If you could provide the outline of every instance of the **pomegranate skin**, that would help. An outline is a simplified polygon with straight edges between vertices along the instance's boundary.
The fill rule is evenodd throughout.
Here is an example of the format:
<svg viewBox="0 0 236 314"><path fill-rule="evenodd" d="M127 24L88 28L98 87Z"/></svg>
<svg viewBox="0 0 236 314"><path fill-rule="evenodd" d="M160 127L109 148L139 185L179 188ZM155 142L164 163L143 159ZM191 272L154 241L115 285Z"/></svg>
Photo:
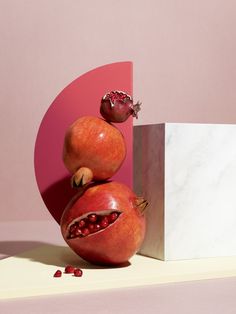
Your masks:
<svg viewBox="0 0 236 314"><path fill-rule="evenodd" d="M137 200L141 200L126 185L116 182L107 182L103 183L92 184L88 187L80 188L79 192L68 204L61 218L61 230L63 237L66 242L74 252L85 260L91 263L101 265L117 265L125 263L139 250L144 238L146 225L143 210L147 203L143 202L139 205ZM107 227L94 233L81 237L69 238L68 236L70 227L74 221L76 221L81 217L94 213L98 215L105 212L109 213L109 211L113 212L120 212L119 217Z"/></svg>
<svg viewBox="0 0 236 314"><path fill-rule="evenodd" d="M121 132L116 127L100 118L90 116L86 116L78 119L69 127L65 135L63 150L63 160L66 167L70 173L75 174L80 169L89 169L90 171L89 179L84 183L87 183L92 180L105 180L111 178L120 168L126 156L126 146L124 138ZM83 177L83 170L80 176Z"/></svg>

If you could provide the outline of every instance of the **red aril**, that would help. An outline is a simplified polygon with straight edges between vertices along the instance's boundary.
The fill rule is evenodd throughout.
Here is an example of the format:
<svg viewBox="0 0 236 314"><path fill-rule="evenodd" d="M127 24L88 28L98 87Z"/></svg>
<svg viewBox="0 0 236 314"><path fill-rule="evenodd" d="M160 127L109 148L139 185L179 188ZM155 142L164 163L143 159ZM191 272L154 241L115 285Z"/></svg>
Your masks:
<svg viewBox="0 0 236 314"><path fill-rule="evenodd" d="M71 265L67 265L65 268L65 273L68 274L74 273L75 267L74 267Z"/></svg>
<svg viewBox="0 0 236 314"><path fill-rule="evenodd" d="M69 172L73 174L72 183L78 186L84 185L91 181L104 180L111 178L118 170L124 161L126 154L126 147L124 138L121 132L116 127L100 118L90 116L86 116L78 119L69 127L65 135L63 151L63 161Z"/></svg>
<svg viewBox="0 0 236 314"><path fill-rule="evenodd" d="M62 275L62 274L61 270L57 270L54 274L54 277L61 277Z"/></svg>
<svg viewBox="0 0 236 314"><path fill-rule="evenodd" d="M116 182L106 182L87 185L79 190L78 194L70 201L62 216L61 223L61 231L65 241L79 256L88 261L95 264L112 265L118 265L128 261L138 250L143 242L145 231L145 218L143 212L148 203L142 198L135 195L130 188L123 184ZM81 235L75 232L73 226L78 226L82 219L86 224L81 230ZM95 222L91 221L91 217L96 217ZM83 232L86 227L86 233Z"/></svg>
<svg viewBox="0 0 236 314"><path fill-rule="evenodd" d="M83 275L83 271L79 268L76 268L74 271L74 276L77 277L81 277Z"/></svg>

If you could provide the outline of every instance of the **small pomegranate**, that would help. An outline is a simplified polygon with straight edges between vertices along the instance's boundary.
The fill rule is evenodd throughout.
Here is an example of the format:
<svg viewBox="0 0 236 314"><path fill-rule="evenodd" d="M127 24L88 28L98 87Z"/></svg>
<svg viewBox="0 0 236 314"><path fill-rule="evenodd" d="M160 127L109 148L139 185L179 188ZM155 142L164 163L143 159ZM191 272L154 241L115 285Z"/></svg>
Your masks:
<svg viewBox="0 0 236 314"><path fill-rule="evenodd" d="M141 197L137 197L126 185L116 182L106 182L104 183L94 183L81 188L76 196L70 201L63 214L61 220L61 231L65 241L83 259L95 264L108 265L118 265L128 261L138 250L143 242L145 231L145 218L143 212L148 203Z"/></svg>
<svg viewBox="0 0 236 314"><path fill-rule="evenodd" d="M63 161L68 170L73 174L72 181L72 185L81 186L86 184L93 180L105 180L111 178L118 170L124 161L126 154L126 147L124 138L121 132L114 126L100 118L90 116L86 116L78 119L70 126L65 135L63 151Z"/></svg>
<svg viewBox="0 0 236 314"><path fill-rule="evenodd" d="M122 91L112 91L109 93L105 94L101 101L100 112L101 114L107 121L112 122L120 123L126 121L131 115L134 117L138 118L138 113L140 110L141 104L142 103L138 102L135 104L133 104L133 100L131 96Z"/></svg>

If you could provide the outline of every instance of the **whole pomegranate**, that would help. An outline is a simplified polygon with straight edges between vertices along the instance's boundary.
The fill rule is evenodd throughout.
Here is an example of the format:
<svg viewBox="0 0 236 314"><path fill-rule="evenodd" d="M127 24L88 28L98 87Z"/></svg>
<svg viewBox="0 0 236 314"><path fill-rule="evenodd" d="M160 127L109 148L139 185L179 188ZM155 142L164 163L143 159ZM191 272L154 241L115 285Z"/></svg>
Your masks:
<svg viewBox="0 0 236 314"><path fill-rule="evenodd" d="M81 186L93 180L105 180L111 178L118 170L124 161L126 154L126 146L124 138L121 132L116 127L100 118L90 116L86 116L78 119L69 127L65 135L63 151L63 161L68 170L74 175L72 178L72 183L77 186Z"/></svg>
<svg viewBox="0 0 236 314"><path fill-rule="evenodd" d="M118 265L128 261L138 250L143 242L145 231L145 218L143 212L148 203L141 197L137 197L126 185L116 182L110 182L101 183L94 183L81 188L76 196L70 201L63 214L61 220L61 231L64 238L68 245L81 257L85 260L94 264L111 265Z"/></svg>
<svg viewBox="0 0 236 314"><path fill-rule="evenodd" d="M131 115L134 117L138 118L138 114L137 114L140 109L141 104L142 103L138 102L134 105L133 100L131 96L122 91L112 91L106 94L105 94L101 101L100 112L101 114L107 121L119 123L126 121Z"/></svg>

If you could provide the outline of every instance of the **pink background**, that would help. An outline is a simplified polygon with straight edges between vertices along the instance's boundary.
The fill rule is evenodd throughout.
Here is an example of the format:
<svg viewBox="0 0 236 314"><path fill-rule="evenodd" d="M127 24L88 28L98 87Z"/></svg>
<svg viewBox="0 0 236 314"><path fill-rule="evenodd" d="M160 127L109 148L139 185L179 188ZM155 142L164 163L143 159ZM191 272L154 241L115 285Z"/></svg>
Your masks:
<svg viewBox="0 0 236 314"><path fill-rule="evenodd" d="M135 124L162 122L166 121L236 123L236 94L235 90L236 74L236 2L232 0L181 0L116 1L106 0L95 1L61 0L43 0L39 1L19 0L0 0L0 61L1 135L0 174L1 207L0 216L1 221L32 219L47 220L52 218L46 210L38 190L34 174L34 145L40 123L48 107L65 86L85 72L102 65L114 62L132 60L134 64L134 98L143 102L143 109L138 121L134 120Z"/></svg>

